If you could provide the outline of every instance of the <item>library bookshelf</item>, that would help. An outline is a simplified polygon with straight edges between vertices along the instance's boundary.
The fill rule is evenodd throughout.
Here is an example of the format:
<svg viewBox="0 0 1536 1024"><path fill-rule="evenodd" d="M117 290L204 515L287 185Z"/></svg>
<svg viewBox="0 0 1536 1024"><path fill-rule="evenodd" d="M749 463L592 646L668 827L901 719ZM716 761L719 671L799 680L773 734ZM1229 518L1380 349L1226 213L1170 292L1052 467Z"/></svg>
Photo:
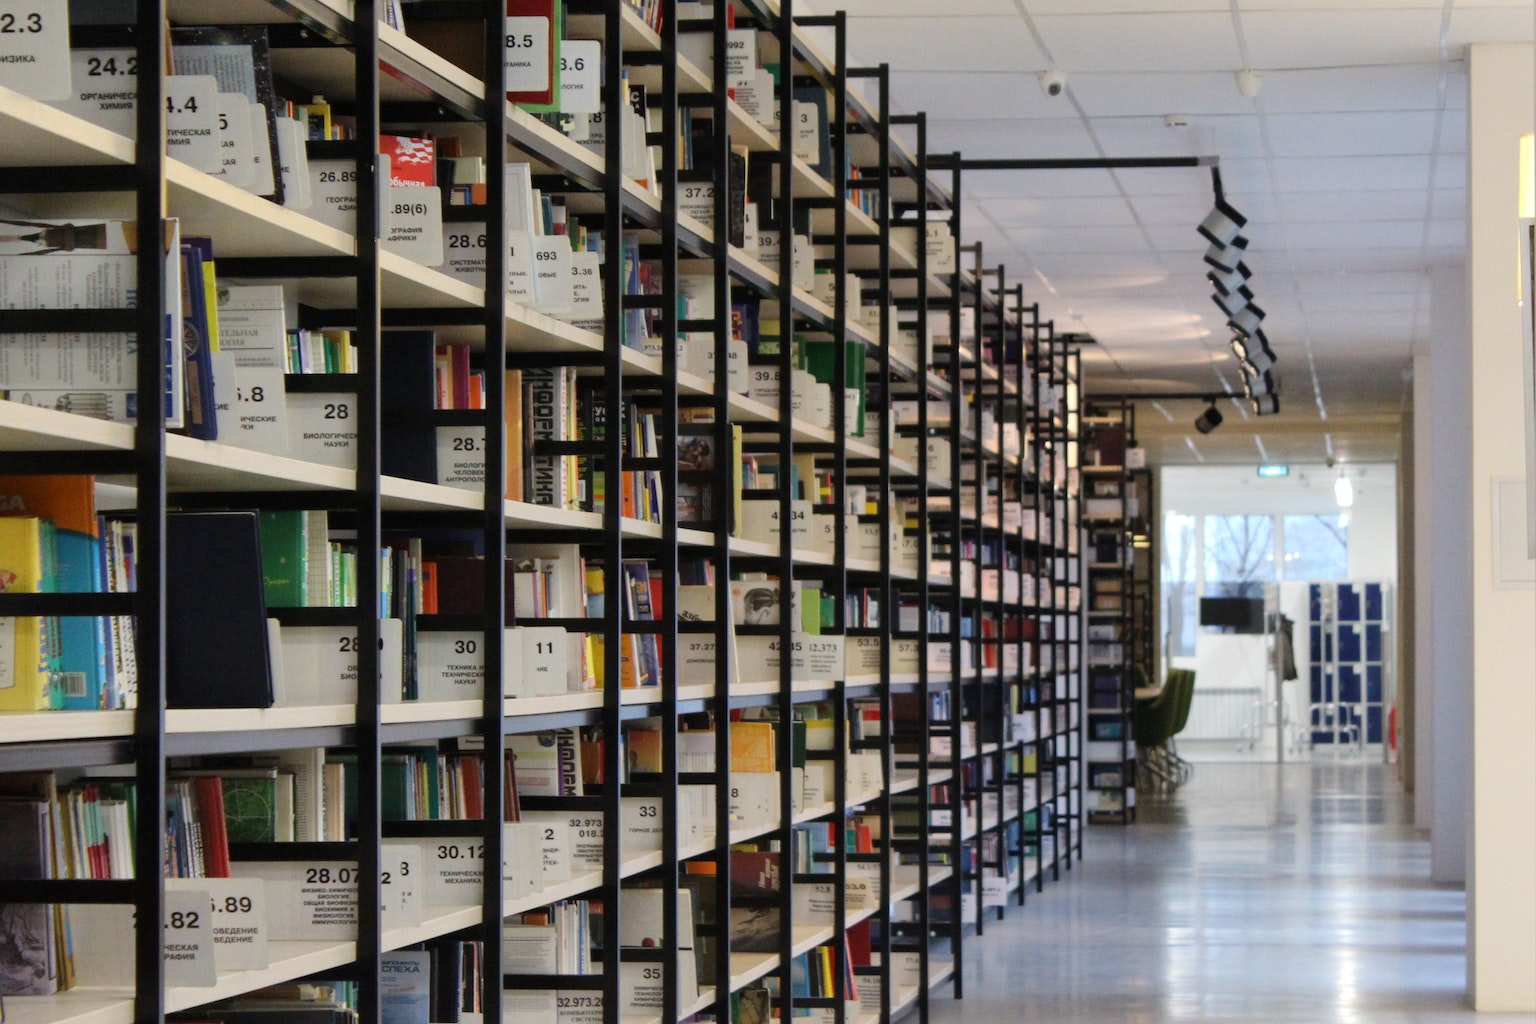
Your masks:
<svg viewBox="0 0 1536 1024"><path fill-rule="evenodd" d="M23 76L0 83L7 281L39 268L109 272L133 287L65 301L6 299L6 343L71 354L103 337L119 379L90 385L135 409L133 419L84 416L86 386L8 365L0 407L0 475L22 503L3 556L37 552L38 591L0 594L0 614L53 632L29 696L0 715L0 806L33 831L0 869L8 941L30 926L28 978L4 978L7 1020L53 1024L240 1020L679 1021L804 1012L831 1024L925 1017L935 993L961 994L966 941L1081 856L1084 814L1081 385L1077 348L962 238L959 172L928 152L924 116L893 114L888 69L850 64L843 15L797 16L790 3L356 0L127 0L95 6L64 34L69 89ZM74 586L37 483L85 479L86 585ZM174 240L85 253L95 230L117 238ZM132 113L103 105L109 84Z"/></svg>

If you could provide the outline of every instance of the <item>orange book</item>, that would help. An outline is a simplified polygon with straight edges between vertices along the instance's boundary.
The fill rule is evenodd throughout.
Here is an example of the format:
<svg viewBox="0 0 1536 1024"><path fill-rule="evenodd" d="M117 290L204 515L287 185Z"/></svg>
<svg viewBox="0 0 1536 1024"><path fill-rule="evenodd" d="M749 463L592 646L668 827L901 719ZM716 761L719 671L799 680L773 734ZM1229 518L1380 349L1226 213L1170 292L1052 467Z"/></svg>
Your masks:
<svg viewBox="0 0 1536 1024"><path fill-rule="evenodd" d="M774 723L763 721L732 721L730 725L730 770L734 772L750 772L757 773L772 772L776 770Z"/></svg>

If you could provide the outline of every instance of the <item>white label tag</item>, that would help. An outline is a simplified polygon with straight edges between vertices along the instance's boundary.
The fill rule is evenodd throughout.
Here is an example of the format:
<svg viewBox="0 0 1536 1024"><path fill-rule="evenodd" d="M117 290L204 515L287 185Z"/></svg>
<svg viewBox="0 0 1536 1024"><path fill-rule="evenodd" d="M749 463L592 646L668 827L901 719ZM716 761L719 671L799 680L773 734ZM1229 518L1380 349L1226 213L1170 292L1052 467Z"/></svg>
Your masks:
<svg viewBox="0 0 1536 1024"><path fill-rule="evenodd" d="M509 631L509 654L520 654L515 669L508 658L508 669L504 682L504 695L510 697L556 696L569 690L569 660L571 634L559 627L551 626L536 627L526 626Z"/></svg>
<svg viewBox="0 0 1536 1024"><path fill-rule="evenodd" d="M268 967L266 890L262 880L255 878L205 878L201 879L166 879L167 891L203 891L210 899L212 937L217 968L221 970L261 970Z"/></svg>
<svg viewBox="0 0 1536 1024"><path fill-rule="evenodd" d="M382 923L386 929L419 927L420 923L424 877L423 870L423 851L420 845L386 840L381 856L380 882L382 898Z"/></svg>
<svg viewBox="0 0 1536 1024"><path fill-rule="evenodd" d="M662 801L657 798L626 797L621 799L622 847L627 854L659 851L662 847L663 817Z"/></svg>
<svg viewBox="0 0 1536 1024"><path fill-rule="evenodd" d="M508 231L509 248L507 262L508 284L508 297L513 301L527 305L535 305L534 271L534 237L527 231Z"/></svg>
<svg viewBox="0 0 1536 1024"><path fill-rule="evenodd" d="M484 843L476 839L439 839L428 845L425 851L425 902L432 906L458 906L471 905L480 900L484 851Z"/></svg>
<svg viewBox="0 0 1536 1024"><path fill-rule="evenodd" d="M165 78L167 156L209 173L216 173L220 168L219 149L216 137L217 125L218 89L216 77L204 75L172 75Z"/></svg>
<svg viewBox="0 0 1536 1024"><path fill-rule="evenodd" d="M485 223L445 223L443 230L444 259L441 268L450 275L478 287L484 287L487 239Z"/></svg>
<svg viewBox="0 0 1536 1024"><path fill-rule="evenodd" d="M355 939L357 923L357 890L358 870L355 862L341 861L297 862L237 862L230 867L236 878L264 879L268 898L269 939L276 941L346 941Z"/></svg>
<svg viewBox="0 0 1536 1024"><path fill-rule="evenodd" d="M164 898L164 965L165 981L168 986L211 987L217 984L212 916L210 912L210 895L205 889L166 892Z"/></svg>
<svg viewBox="0 0 1536 1024"><path fill-rule="evenodd" d="M679 185L679 212L696 220L706 228L712 228L715 208L715 186L708 182Z"/></svg>
<svg viewBox="0 0 1536 1024"><path fill-rule="evenodd" d="M505 20L505 34L504 45L506 72L506 87L509 92L538 92L548 90L551 86L550 24L547 17L509 16Z"/></svg>
<svg viewBox="0 0 1536 1024"><path fill-rule="evenodd" d="M524 811L522 819L542 826L552 826L558 830L564 830L564 834L569 838L570 846L565 852L565 858L572 872L577 874L600 871L603 865L604 819L600 813L591 813L556 811Z"/></svg>
<svg viewBox="0 0 1536 1024"><path fill-rule="evenodd" d="M288 685L288 703L295 706L319 706L355 703L357 698L357 638L355 630L344 627L294 626L282 628L281 634L283 669ZM396 618L380 620L380 690L382 703L399 703L402 698L403 621Z"/></svg>
<svg viewBox="0 0 1536 1024"><path fill-rule="evenodd" d="M485 428L474 426L436 427L437 455L437 481L438 485L478 490L483 487L485 467L484 451Z"/></svg>
<svg viewBox="0 0 1536 1024"><path fill-rule="evenodd" d="M601 43L594 40L563 40L559 62L561 76L560 110L563 114L595 114L601 111L601 70L602 64Z"/></svg>
<svg viewBox="0 0 1536 1024"><path fill-rule="evenodd" d="M247 190L257 195L272 195L275 189L275 180L271 154L271 143L268 133L268 113L265 105L258 103L251 103L249 110L249 119L252 142L253 179Z"/></svg>
<svg viewBox="0 0 1536 1024"><path fill-rule="evenodd" d="M311 202L309 213L315 220L348 234L355 234L357 198L357 175L355 163L350 160L317 160L309 164Z"/></svg>
<svg viewBox="0 0 1536 1024"><path fill-rule="evenodd" d="M355 425L356 396L349 393L296 393L287 396L289 451L292 457L319 464L354 470L356 465L357 429Z"/></svg>
<svg viewBox="0 0 1536 1024"><path fill-rule="evenodd" d="M284 371L280 368L237 365L236 349L224 349L213 353L211 365L215 382L216 416L220 443L284 456L288 453L287 404L284 389Z"/></svg>
<svg viewBox="0 0 1536 1024"><path fill-rule="evenodd" d="M39 100L63 100L71 95L71 65L69 51L69 26L66 5L55 0L0 0L0 85Z"/></svg>
<svg viewBox="0 0 1536 1024"><path fill-rule="evenodd" d="M306 149L307 127L291 117L278 116L275 121L280 167L284 191L283 205L292 209L307 210L312 206ZM387 160L381 159L381 165L387 181Z"/></svg>
<svg viewBox="0 0 1536 1024"><path fill-rule="evenodd" d="M751 28L728 30L726 44L726 70L727 86L733 88L744 82L749 82L758 68L757 41L757 31Z"/></svg>
<svg viewBox="0 0 1536 1024"><path fill-rule="evenodd" d="M407 187L392 186L389 190L389 202L386 208L387 235L384 243L388 250L423 266L440 266L443 261L443 228L440 189L415 186Z"/></svg>
<svg viewBox="0 0 1536 1024"><path fill-rule="evenodd" d="M574 839L567 823L553 821L547 821L537 828L543 866L543 887L570 880Z"/></svg>
<svg viewBox="0 0 1536 1024"><path fill-rule="evenodd" d="M484 672L483 635L478 632L451 632L425 631L418 634L417 645L418 673L418 701L477 700L481 698Z"/></svg>
<svg viewBox="0 0 1536 1024"><path fill-rule="evenodd" d="M132 139L136 133L137 55L133 49L77 49L70 52L70 73L73 87L69 96L56 104L59 108L115 133Z"/></svg>
<svg viewBox="0 0 1536 1024"><path fill-rule="evenodd" d="M568 238L564 236L535 236L533 240L533 258L535 305L540 311L552 314L564 314L570 310L573 300L570 269L572 252Z"/></svg>
<svg viewBox="0 0 1536 1024"><path fill-rule="evenodd" d="M220 165L218 174L234 185L246 187L254 180L255 172L251 159L250 103L242 93L218 93L217 98L217 138L220 154Z"/></svg>
<svg viewBox="0 0 1536 1024"><path fill-rule="evenodd" d="M818 161L820 153L820 109L812 102L794 101L793 106L793 115L795 120L794 155L810 163Z"/></svg>
<svg viewBox="0 0 1536 1024"><path fill-rule="evenodd" d="M596 251L573 251L570 256L572 297L570 317L573 321L597 324L600 330L604 312L599 257Z"/></svg>
<svg viewBox="0 0 1536 1024"><path fill-rule="evenodd" d="M845 664L843 637L834 635L805 635L796 639L803 640L803 646L806 656L807 671L812 679L828 681L835 681L843 678Z"/></svg>

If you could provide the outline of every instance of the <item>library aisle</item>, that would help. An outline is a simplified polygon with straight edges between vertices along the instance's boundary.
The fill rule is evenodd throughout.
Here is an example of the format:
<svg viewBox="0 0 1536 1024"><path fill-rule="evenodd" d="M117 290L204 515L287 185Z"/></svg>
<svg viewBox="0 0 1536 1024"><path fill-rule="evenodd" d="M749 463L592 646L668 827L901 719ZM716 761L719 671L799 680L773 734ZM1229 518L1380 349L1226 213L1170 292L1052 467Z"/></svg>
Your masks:
<svg viewBox="0 0 1536 1024"><path fill-rule="evenodd" d="M1409 803L1386 766L1357 763L1203 764L1171 801L1146 801L1135 829L1096 828L1069 880L1032 900L1028 913L987 924L986 940L968 950L964 1001L935 1000L933 1024L1014 1020L1026 999L1031 1020L1046 1022L1262 1021L1271 1024L1342 1022L1437 1024L1481 1019L1464 1006L1464 893L1428 883L1428 842L1408 824ZM1499 1016L1499 1024L1536 1021L1529 1015Z"/></svg>

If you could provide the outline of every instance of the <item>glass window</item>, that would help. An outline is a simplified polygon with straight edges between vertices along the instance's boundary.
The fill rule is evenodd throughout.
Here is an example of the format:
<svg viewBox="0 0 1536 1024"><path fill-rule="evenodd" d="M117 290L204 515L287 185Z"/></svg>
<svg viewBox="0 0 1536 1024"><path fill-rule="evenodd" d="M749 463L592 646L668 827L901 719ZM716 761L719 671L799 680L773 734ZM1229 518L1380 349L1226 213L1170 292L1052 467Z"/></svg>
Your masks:
<svg viewBox="0 0 1536 1024"><path fill-rule="evenodd" d="M1161 582L1163 594L1163 621L1167 635L1169 656L1194 656L1197 628L1198 540L1196 516L1174 513L1163 516Z"/></svg>
<svg viewBox="0 0 1536 1024"><path fill-rule="evenodd" d="M1289 580L1328 580L1348 578L1348 517L1344 514L1323 515L1288 515L1283 517L1284 577Z"/></svg>
<svg viewBox="0 0 1536 1024"><path fill-rule="evenodd" d="M1274 517L1265 515L1204 515L1204 595L1211 597L1225 596L1263 598L1265 583L1276 581Z"/></svg>

